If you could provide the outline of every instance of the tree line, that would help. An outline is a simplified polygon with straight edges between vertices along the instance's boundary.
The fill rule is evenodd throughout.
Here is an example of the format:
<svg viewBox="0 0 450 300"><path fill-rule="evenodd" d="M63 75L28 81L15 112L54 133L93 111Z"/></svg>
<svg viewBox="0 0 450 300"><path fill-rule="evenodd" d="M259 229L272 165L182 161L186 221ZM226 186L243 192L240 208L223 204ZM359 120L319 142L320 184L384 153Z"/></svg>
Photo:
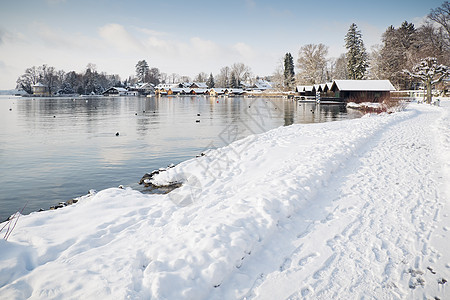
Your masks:
<svg viewBox="0 0 450 300"><path fill-rule="evenodd" d="M110 87L127 87L139 84L151 83L155 86L161 83L168 83L189 82L193 81L198 82L206 82L209 88L217 87L234 88L242 87L242 83L252 81L252 73L250 68L242 63L235 63L230 66L223 67L217 76L201 72L192 79L188 76L181 76L175 73L169 75L162 72L156 67L150 67L146 60L139 60L135 66L135 75L129 77L122 81L119 75L109 75L104 72L98 72L95 64L89 63L84 71L79 73L74 71L66 72L63 70L57 70L53 67L48 65L34 66L26 69L24 73L16 80L16 88L23 90L32 95L32 86L41 83L47 87L50 95L59 94L100 94Z"/></svg>
<svg viewBox="0 0 450 300"><path fill-rule="evenodd" d="M89 63L84 72L78 73L74 71L66 72L63 70L57 70L53 67L45 64L39 67L34 66L26 69L24 74L19 77L16 82L17 83L16 88L21 89L30 94L32 94L32 86L41 83L47 87L50 95L57 93L62 94L99 94L111 86L122 86L121 78L117 75L109 75L103 72L99 73L94 64Z"/></svg>
<svg viewBox="0 0 450 300"><path fill-rule="evenodd" d="M438 8L432 9L427 18L426 23L418 28L412 23L404 21L398 29L390 25L382 35L381 45L377 45L372 48L370 53L366 50L361 32L355 23L351 24L344 40L347 52L334 59L328 59L328 46L321 44L307 44L300 47L296 65L292 53L286 53L273 74L264 78L272 82L276 88L287 90L293 90L297 84L308 85L323 83L339 79L389 79L397 89L412 89L416 88L418 76L414 76L414 72L419 72L420 66L426 65L424 59L428 57L434 58L435 69L442 71L446 69L438 66L450 66L450 3L446 1ZM88 64L84 72L78 73L74 71L66 72L47 65L36 67L27 68L24 74L17 79L17 88L32 94L32 86L40 82L48 87L50 94L58 93L63 94L99 94L111 86L127 87L140 83L150 83L154 85L166 83L191 82L191 78L174 73L170 74L163 73L156 67L150 67L146 60L139 60L135 67L135 76L130 76L122 82L118 75L109 75L103 72L98 73L94 64ZM224 66L216 76L202 72L196 75L192 80L198 82L206 82L209 88L215 87L236 88L241 87L243 83L254 83L260 77L254 77L250 68L243 63L235 63L230 66Z"/></svg>

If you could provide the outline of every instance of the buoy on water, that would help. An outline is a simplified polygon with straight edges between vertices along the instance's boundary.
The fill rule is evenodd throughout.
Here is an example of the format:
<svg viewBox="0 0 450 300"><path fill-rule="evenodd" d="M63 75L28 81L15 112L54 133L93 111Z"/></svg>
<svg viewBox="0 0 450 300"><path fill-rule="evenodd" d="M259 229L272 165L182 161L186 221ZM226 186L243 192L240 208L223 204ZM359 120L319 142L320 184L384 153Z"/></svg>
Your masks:
<svg viewBox="0 0 450 300"><path fill-rule="evenodd" d="M117 133L114 135L119 136L119 132L115 132Z"/></svg>

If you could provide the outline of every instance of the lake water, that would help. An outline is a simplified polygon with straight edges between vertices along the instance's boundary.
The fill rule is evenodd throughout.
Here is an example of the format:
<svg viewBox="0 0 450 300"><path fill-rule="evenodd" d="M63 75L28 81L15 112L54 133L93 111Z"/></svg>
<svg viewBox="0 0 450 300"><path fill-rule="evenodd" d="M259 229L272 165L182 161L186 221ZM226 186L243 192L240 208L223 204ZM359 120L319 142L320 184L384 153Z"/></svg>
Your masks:
<svg viewBox="0 0 450 300"><path fill-rule="evenodd" d="M100 190L121 185L128 186L140 190L139 180L147 172L192 158L209 148L220 147L254 133L260 133L281 126L286 126L296 123L314 123L361 117L359 113L338 105L317 105L313 103L298 103L292 100L277 98L255 98L171 97L153 98L129 97L97 98L27 98L0 96L0 222L26 205L24 214L54 205L85 194L91 189Z"/></svg>

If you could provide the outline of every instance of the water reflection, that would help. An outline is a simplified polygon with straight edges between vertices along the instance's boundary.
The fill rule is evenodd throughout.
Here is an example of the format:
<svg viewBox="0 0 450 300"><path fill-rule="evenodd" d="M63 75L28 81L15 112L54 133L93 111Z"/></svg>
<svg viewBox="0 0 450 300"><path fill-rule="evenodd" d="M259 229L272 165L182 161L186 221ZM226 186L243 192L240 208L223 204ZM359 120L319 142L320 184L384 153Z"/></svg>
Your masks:
<svg viewBox="0 0 450 300"><path fill-rule="evenodd" d="M99 190L120 184L137 188L140 177L146 172L191 158L208 148L220 147L251 134L260 133L279 126L286 126L297 123L312 123L358 117L347 113L345 107L337 105L317 105L313 103L300 103L285 99L251 98L195 97L184 97L141 98L133 97L99 98L16 98L0 97L0 175L0 186L0 219L4 219L10 214L19 209L29 200L26 213L50 206L86 193L90 189Z"/></svg>

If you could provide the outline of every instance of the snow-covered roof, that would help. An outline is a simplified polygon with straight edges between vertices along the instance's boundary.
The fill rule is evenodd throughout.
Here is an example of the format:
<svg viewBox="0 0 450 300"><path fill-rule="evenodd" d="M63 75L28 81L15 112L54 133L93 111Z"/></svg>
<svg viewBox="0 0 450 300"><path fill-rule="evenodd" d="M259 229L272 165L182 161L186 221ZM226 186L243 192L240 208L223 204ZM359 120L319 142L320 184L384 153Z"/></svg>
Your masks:
<svg viewBox="0 0 450 300"><path fill-rule="evenodd" d="M154 84L150 83L145 83L141 85L140 84L139 88L142 89L154 88Z"/></svg>
<svg viewBox="0 0 450 300"><path fill-rule="evenodd" d="M204 82L195 82L190 86L192 87L194 85L198 87L199 88L206 88L204 89L208 88L207 84Z"/></svg>
<svg viewBox="0 0 450 300"><path fill-rule="evenodd" d="M244 90L239 88L233 88L228 90L230 94L231 93L236 94L240 94L244 93Z"/></svg>
<svg viewBox="0 0 450 300"><path fill-rule="evenodd" d="M190 90L193 91L197 94L203 94L207 92L208 90L209 89L198 88L194 88Z"/></svg>
<svg viewBox="0 0 450 300"><path fill-rule="evenodd" d="M261 90L272 89L272 87L271 83L268 82L263 80L259 80L255 83L254 87Z"/></svg>
<svg viewBox="0 0 450 300"><path fill-rule="evenodd" d="M324 84L320 84L319 86L321 91L324 91L327 85L325 82Z"/></svg>
<svg viewBox="0 0 450 300"><path fill-rule="evenodd" d="M313 86L304 86L304 91L307 92L311 92L315 91L315 87Z"/></svg>
<svg viewBox="0 0 450 300"><path fill-rule="evenodd" d="M35 84L31 87L46 87L46 85L45 85L40 82L39 82Z"/></svg>
<svg viewBox="0 0 450 300"><path fill-rule="evenodd" d="M127 89L120 87L113 87L110 89L114 89L120 92L127 92Z"/></svg>
<svg viewBox="0 0 450 300"><path fill-rule="evenodd" d="M332 87L336 87L340 91L395 91L394 87L389 80L334 80Z"/></svg>
<svg viewBox="0 0 450 300"><path fill-rule="evenodd" d="M161 83L156 86L157 89L160 89L165 88L163 89L177 88L178 86L178 84L171 84Z"/></svg>
<svg viewBox="0 0 450 300"><path fill-rule="evenodd" d="M102 93L105 93L111 90L116 90L120 92L128 92L128 90L124 88L120 87L111 87L109 88Z"/></svg>
<svg viewBox="0 0 450 300"><path fill-rule="evenodd" d="M224 88L211 88L210 91L213 91L219 94L221 94L225 92L227 90Z"/></svg>

